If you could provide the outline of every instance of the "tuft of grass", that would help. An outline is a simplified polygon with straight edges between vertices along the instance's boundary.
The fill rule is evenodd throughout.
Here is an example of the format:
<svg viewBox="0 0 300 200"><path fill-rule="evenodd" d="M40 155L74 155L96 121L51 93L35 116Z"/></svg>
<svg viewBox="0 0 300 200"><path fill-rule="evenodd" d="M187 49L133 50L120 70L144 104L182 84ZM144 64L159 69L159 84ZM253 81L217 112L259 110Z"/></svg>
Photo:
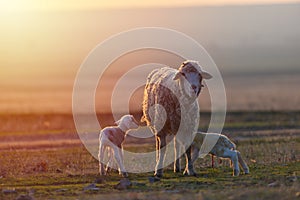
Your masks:
<svg viewBox="0 0 300 200"><path fill-rule="evenodd" d="M31 193L37 199L43 199L47 198L56 199L70 198L68 199L85 198L94 199L98 198L119 199L125 195L128 197L137 196L141 199L146 199L153 194L158 199L186 198L191 199L198 197L204 199L223 199L229 196L233 199L237 199L246 196L250 198L260 197L268 199L276 195L284 197L291 197L296 194L300 182L298 177L300 173L300 162L294 161L290 161L286 163L277 161L271 164L259 159L264 158L264 154L258 154L256 158L257 162L253 163L247 159L250 169L251 175L245 175L242 174L238 177L232 177L232 169L227 166L222 164L216 168L212 169L209 165L210 161L208 156L204 159L198 159L195 166L198 173L198 177L193 177L185 176L179 173L173 173L172 166L167 167L164 172L164 177L161 181L153 183L148 182L148 178L153 176L153 173L131 174L129 177L132 183L131 187L125 191L119 191L113 187L122 179L117 173L113 172L100 183L95 182L99 178L103 178L98 175L98 164L96 160L92 158L86 150L81 148L58 150L49 150L44 152L32 151L6 152L6 159L13 157L30 161L34 160L39 161L40 159L47 160L48 166L46 171L42 170L38 171L32 170L37 162L31 164L18 165L22 169L10 171L11 173L3 174L1 178L1 190L14 188L16 193L8 194L0 193L0 199L13 199L20 194L27 194ZM97 191L86 191L82 189L92 183L96 183ZM1 165L1 172L9 170L13 164L7 162L8 166ZM267 186L272 183L276 183L274 187L278 189L282 190L280 194L272 187ZM245 149L253 145L244 144L239 147ZM257 151L252 151L251 155L257 154ZM255 191L260 191L258 197ZM265 142L264 147L269 145Z"/></svg>
<svg viewBox="0 0 300 200"><path fill-rule="evenodd" d="M225 131L237 143L237 147L250 167L250 175L242 174L238 177L232 177L232 171L227 161L223 161L215 168L211 168L211 161L209 156L196 160L195 167L198 177L191 177L185 176L180 173L173 173L172 166L164 168L164 177L160 182L149 183L148 178L153 176L153 173L130 174L129 178L132 183L131 187L125 190L118 190L113 187L120 182L121 177L115 172L104 178L98 175L98 161L92 157L82 145L70 145L57 148L54 143L52 148L32 149L34 148L6 149L0 151L0 199L15 199L22 194L27 194L37 199L156 199L202 199L206 200L215 199L273 199L294 199L300 196L300 164L299 160L300 150L300 138L297 132L300 119L300 112L256 112L249 113L237 112L228 114L225 126ZM73 127L70 115L51 115L42 116L36 115L19 116L15 115L10 116L0 115L0 119L6 123L0 130L0 137L2 143L12 140L37 140L43 138L76 138L71 134ZM146 152L154 150L155 144L133 145L129 142L126 146L126 150L134 152ZM84 188L94 182L99 190L84 190ZM205 118L199 122L204 123L211 115L201 114ZM295 134L291 135L285 128L293 128ZM65 135L59 130L65 130L71 133ZM278 134L274 134L272 130L281 130ZM10 127L17 121L19 126ZM259 132L267 129L267 132Z"/></svg>

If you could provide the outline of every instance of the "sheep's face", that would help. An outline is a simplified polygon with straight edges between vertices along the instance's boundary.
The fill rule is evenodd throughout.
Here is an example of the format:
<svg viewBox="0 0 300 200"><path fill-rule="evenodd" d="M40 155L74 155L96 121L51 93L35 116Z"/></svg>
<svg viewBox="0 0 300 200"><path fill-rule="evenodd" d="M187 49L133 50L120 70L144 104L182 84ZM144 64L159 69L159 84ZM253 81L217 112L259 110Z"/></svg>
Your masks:
<svg viewBox="0 0 300 200"><path fill-rule="evenodd" d="M139 128L138 127L138 123L134 118L132 115L126 115L124 116L119 120L116 122L114 122L124 130L135 129Z"/></svg>
<svg viewBox="0 0 300 200"><path fill-rule="evenodd" d="M207 79L211 78L211 74L210 76L207 72L203 72L200 67L198 63L194 61L187 61L183 63L178 70L179 71L174 78L175 80L180 78L181 79L184 91L191 97L196 95L197 96L199 95L203 86L202 82L203 78L207 78Z"/></svg>

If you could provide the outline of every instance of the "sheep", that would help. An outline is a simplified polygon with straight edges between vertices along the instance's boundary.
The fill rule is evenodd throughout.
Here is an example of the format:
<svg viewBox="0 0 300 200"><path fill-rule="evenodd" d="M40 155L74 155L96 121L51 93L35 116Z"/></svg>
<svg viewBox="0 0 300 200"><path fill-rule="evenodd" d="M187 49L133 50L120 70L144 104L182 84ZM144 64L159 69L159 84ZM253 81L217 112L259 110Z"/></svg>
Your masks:
<svg viewBox="0 0 300 200"><path fill-rule="evenodd" d="M143 106L143 115L141 121L146 122L155 136L156 140L156 163L154 175L159 178L163 176L163 164L166 153L166 136L170 135L174 136L174 148L175 158L177 158L178 143L183 143L187 149L185 153L187 162L187 171L189 175L194 175L193 165L191 163L191 150L188 144L191 144L193 135L197 132L199 113L199 109L197 99L202 87L202 79L209 79L213 77L208 73L202 70L200 64L196 61L187 60L182 63L178 70L169 67L165 67L153 70L148 76L144 91ZM174 171L179 173L180 169L179 160L176 160L174 164Z"/></svg>
<svg viewBox="0 0 300 200"><path fill-rule="evenodd" d="M119 174L120 174L124 177L128 177L128 173L125 170L124 164L123 163L123 159L122 144L125 138L128 131L128 130L133 129L137 129L139 125L132 115L124 115L121 119L115 122L116 126L107 127L101 130L99 136L99 151L98 155L99 163L99 169L100 175L106 175L107 173L108 167L105 171L104 168L104 163L103 165L105 153L108 153L108 159L107 166L113 161L112 156L114 156L116 162L117 162Z"/></svg>
<svg viewBox="0 0 300 200"><path fill-rule="evenodd" d="M246 163L242 158L240 152L236 150L236 145L226 136L222 134L214 133L208 133L198 132L195 137L191 146L192 148L192 161L191 161L193 164L198 157L199 156L199 152L203 143L205 137L208 137L206 141L218 139L215 145L209 152L209 154L222 158L228 158L232 161L233 165L233 176L238 176L240 172L239 165L239 163L242 167L245 174L249 174L250 172L248 167Z"/></svg>

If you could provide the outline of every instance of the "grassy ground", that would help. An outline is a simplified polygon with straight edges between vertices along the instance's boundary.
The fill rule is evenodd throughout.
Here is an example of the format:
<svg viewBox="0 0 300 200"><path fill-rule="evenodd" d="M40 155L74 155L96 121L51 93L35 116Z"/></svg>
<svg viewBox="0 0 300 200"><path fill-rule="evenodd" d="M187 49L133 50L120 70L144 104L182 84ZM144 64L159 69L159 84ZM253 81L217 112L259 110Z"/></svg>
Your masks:
<svg viewBox="0 0 300 200"><path fill-rule="evenodd" d="M7 122L0 129L0 199L14 199L23 195L28 195L37 199L148 199L295 199L300 198L300 164L299 160L300 150L300 112L241 113L229 113L225 124L224 133L230 136L237 144L240 151L249 165L251 174L247 175L242 174L238 177L232 177L232 172L228 162L224 161L216 168L210 168L210 158L199 159L195 165L199 177L189 177L172 173L172 166L166 167L163 180L151 184L147 178L154 176L152 173L130 174L129 178L132 184L127 190L114 189L121 177L113 171L110 176L103 178L98 175L98 161L92 157L78 141L70 115L29 115L25 116L13 115L10 118L6 115L0 116L2 122ZM139 146L128 144L127 149L138 151ZM89 190L84 188L95 182L96 189ZM204 114L203 124L209 119L209 114ZM17 127L8 124L14 122L19 122ZM153 148L153 144L148 144L147 148ZM206 128L200 123L201 130ZM42 141L50 142L37 145Z"/></svg>

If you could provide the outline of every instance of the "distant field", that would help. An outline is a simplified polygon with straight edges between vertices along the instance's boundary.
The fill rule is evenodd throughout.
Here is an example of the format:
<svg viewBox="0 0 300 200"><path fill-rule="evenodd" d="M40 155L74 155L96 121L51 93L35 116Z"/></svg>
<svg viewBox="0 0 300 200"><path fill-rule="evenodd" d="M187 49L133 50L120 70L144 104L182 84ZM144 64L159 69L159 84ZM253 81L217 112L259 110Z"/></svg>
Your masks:
<svg viewBox="0 0 300 200"><path fill-rule="evenodd" d="M234 111L251 111L255 110L264 111L276 111L280 110L289 111L300 110L300 95L299 91L300 79L300 73L280 73L276 74L270 73L264 73L248 74L228 73L224 70L223 79L226 91L227 106L227 110ZM62 75L60 79L52 78L50 80L46 78L28 81L26 82L22 81L18 84L14 83L9 83L3 82L1 86L0 107L0 113L29 113L29 115L33 113L58 113L56 112L68 113L72 113L72 91L74 80L73 76L67 78ZM123 75L118 66L115 66L118 71L114 71L107 75L100 88L100 85L95 95L95 107L97 112L110 112L112 93L119 76ZM143 89L135 91L130 100L129 106L127 101L114 99L115 110L122 112L126 112L128 107L134 111L141 110L141 104L143 96ZM201 111L208 111L211 107L209 88L205 87L199 97L199 103ZM125 89L131 86L136 86L136 81L143 82L146 80L144 76L133 76L124 86ZM129 64L128 69L133 66Z"/></svg>
<svg viewBox="0 0 300 200"><path fill-rule="evenodd" d="M1 126L0 131L0 199L14 199L23 194L28 194L36 199L161 199L273 199L293 199L300 196L300 121L300 112L234 112L228 113L224 129L224 133L234 140L249 165L251 174L246 176L242 174L238 177L231 177L232 172L228 162L223 161L217 168L212 169L210 165L210 157L208 156L204 159L199 159L195 165L199 177L187 177L180 174L173 174L171 165L165 169L165 177L159 182L151 183L147 180L153 173L129 174L132 185L129 189L121 191L113 188L121 178L114 172L108 177L99 180L97 160L92 157L85 149L78 138L73 122L72 115L67 114L19 115L0 115ZM126 149L132 151L139 151L139 148L154 148L154 143L147 143L143 145L134 144L135 140L131 139L126 144ZM208 113L201 113L200 129L205 130L210 116ZM84 190L84 188L96 181L96 190ZM99 116L99 119L108 119L107 121L101 120L105 125L112 122L109 116Z"/></svg>

